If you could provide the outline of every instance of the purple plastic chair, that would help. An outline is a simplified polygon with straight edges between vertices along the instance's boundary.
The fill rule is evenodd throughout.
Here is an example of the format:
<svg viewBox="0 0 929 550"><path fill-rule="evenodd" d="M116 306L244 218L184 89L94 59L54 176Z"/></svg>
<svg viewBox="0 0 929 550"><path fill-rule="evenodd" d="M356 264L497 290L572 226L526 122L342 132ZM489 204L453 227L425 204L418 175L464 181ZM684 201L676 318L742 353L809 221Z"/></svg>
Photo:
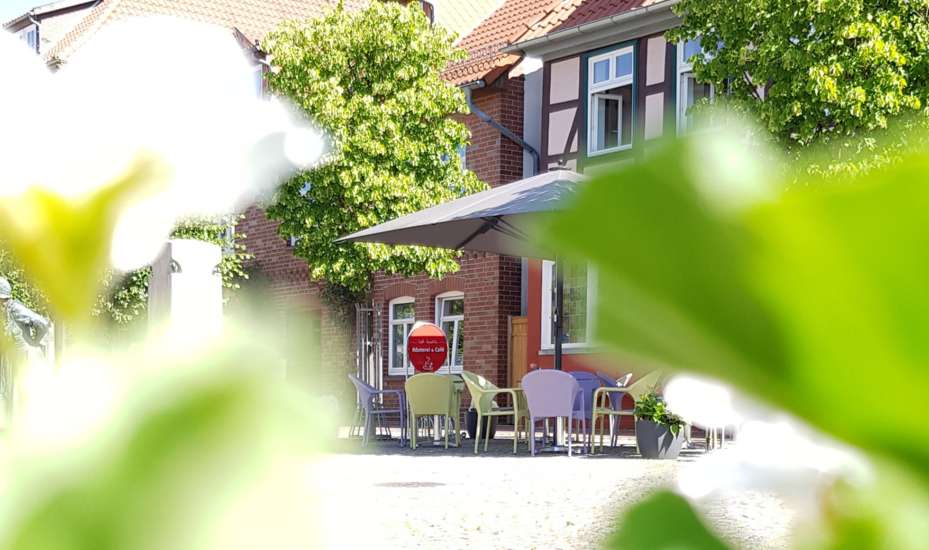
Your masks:
<svg viewBox="0 0 929 550"><path fill-rule="evenodd" d="M563 417L568 419L568 456L572 455L573 422L577 417L578 411L586 410L586 403L584 391L575 378L566 372L555 370L544 370L540 369L528 373L522 378L521 385L526 396L530 417L530 453L535 456L535 427L538 420ZM586 432L586 420L584 416L579 416L582 423L582 433Z"/></svg>
<svg viewBox="0 0 929 550"><path fill-rule="evenodd" d="M364 412L364 423L362 445L366 447L371 429L371 422L376 416L378 421L382 415L399 414L401 431L400 436L400 447L404 444L406 432L406 412L405 395L402 390L379 390L363 381L353 374L349 374L348 377L356 388L358 395L359 405ZM397 408L389 408L378 402L377 396L395 395L397 400Z"/></svg>
<svg viewBox="0 0 929 550"><path fill-rule="evenodd" d="M576 380L582 389L583 399L576 400L574 412L575 418L584 419L590 429L589 433L585 430L583 433L588 437L587 442L588 450L591 443L593 435L592 415L594 405L593 401L595 391L604 385L604 382L599 375L583 371L571 371L569 374Z"/></svg>

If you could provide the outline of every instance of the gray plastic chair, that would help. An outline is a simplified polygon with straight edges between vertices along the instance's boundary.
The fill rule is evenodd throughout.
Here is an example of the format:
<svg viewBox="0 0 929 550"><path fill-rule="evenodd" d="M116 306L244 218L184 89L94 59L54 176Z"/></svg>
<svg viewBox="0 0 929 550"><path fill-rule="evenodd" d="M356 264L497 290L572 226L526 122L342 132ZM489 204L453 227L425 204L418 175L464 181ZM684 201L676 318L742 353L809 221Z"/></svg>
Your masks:
<svg viewBox="0 0 929 550"><path fill-rule="evenodd" d="M363 381L353 374L349 374L348 377L355 387L358 394L359 405L364 415L362 438L362 445L366 446L368 442L368 437L371 430L371 422L376 418L379 422L381 415L398 414L400 423L400 447L404 444L407 427L406 416L406 402L404 392L400 390L379 390ZM383 403L378 402L378 396L396 396L397 408L388 407Z"/></svg>
<svg viewBox="0 0 929 550"><path fill-rule="evenodd" d="M577 417L576 409L582 411L586 409L586 401L582 388L572 375L562 371L540 369L527 374L522 378L521 385L526 396L530 417L530 453L535 456L535 429L537 421L549 418L566 418L568 430L568 456L572 455L573 422ZM586 431L586 419L581 415L582 433Z"/></svg>
<svg viewBox="0 0 929 550"><path fill-rule="evenodd" d="M590 450L591 443L593 436L593 427L592 418L594 399L594 395L597 390L605 385L604 381L596 374L584 371L571 371L569 374L576 380L582 389L583 400L576 400L574 412L575 418L582 419L587 423L588 431L583 432L587 439L586 444L587 449Z"/></svg>

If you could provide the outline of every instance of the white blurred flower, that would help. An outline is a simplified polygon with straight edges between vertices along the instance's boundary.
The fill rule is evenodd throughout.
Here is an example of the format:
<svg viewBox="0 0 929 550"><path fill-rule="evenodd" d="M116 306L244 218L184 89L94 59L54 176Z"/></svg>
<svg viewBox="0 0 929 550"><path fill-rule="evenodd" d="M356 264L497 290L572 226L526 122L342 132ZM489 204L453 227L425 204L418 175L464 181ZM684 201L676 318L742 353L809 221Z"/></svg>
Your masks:
<svg viewBox="0 0 929 550"><path fill-rule="evenodd" d="M724 384L691 376L677 376L667 384L664 394L669 408L690 423L704 427L733 427L736 431L735 441L725 448L711 452L684 466L678 478L678 489L689 498L702 498L742 489L757 489L773 491L803 507L814 510L819 488L839 478L860 482L870 479L870 467L864 459L852 449L816 432L785 414L767 409L745 398Z"/></svg>
<svg viewBox="0 0 929 550"><path fill-rule="evenodd" d="M103 28L53 76L38 57L11 35L0 32L0 70L16 78L0 89L0 116L5 121L0 131L0 196L20 194L35 185L75 201L91 195L126 173L140 155L151 155L168 168L157 190L127 207L116 226L111 256L115 268L132 269L152 261L177 219L236 212L276 186L291 170L312 165L323 154L323 138L279 101L259 98L256 92L257 73L228 29L182 20L161 17L132 19Z"/></svg>

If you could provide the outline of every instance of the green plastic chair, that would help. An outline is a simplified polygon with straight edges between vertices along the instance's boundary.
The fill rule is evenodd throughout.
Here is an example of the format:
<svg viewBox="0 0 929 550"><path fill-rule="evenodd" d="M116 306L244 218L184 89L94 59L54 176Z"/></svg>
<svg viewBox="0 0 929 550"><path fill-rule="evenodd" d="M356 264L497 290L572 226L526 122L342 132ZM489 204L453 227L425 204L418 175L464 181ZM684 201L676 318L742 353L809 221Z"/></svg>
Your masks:
<svg viewBox="0 0 929 550"><path fill-rule="evenodd" d="M596 427L598 417L603 417L603 421L611 417L634 416L634 409L621 409L621 401L624 395L630 395L635 402L643 395L651 390L662 381L663 373L659 371L653 371L639 378L627 387L600 387L594 393L594 406L592 416L592 430ZM599 431L600 445L601 452L603 447L604 426L607 422L601 422ZM594 439L592 452L596 452L596 439ZM614 399L619 401L613 402Z"/></svg>
<svg viewBox="0 0 929 550"><path fill-rule="evenodd" d="M528 426L529 420L529 413L525 395L520 388L499 388L483 377L474 373L463 371L461 375L470 393L472 406L476 410L478 417L477 429L474 452L477 454L480 440L484 417L499 416L514 416L514 432L513 453L516 454L519 437L519 430L520 420L525 419L525 425ZM495 407L494 398L502 394L510 395L513 405L512 407L499 408ZM490 430L488 428L485 435L484 450L487 451ZM528 427L526 432L528 438Z"/></svg>
<svg viewBox="0 0 929 550"><path fill-rule="evenodd" d="M456 426L455 432L456 444L460 445L460 429L457 409L459 401L452 377L431 373L420 373L408 379L405 385L405 390L409 413L407 419L409 423L410 443L412 449L417 449L417 433L416 426L417 418L423 416L442 416L446 417L445 446L447 450L449 430L452 423Z"/></svg>

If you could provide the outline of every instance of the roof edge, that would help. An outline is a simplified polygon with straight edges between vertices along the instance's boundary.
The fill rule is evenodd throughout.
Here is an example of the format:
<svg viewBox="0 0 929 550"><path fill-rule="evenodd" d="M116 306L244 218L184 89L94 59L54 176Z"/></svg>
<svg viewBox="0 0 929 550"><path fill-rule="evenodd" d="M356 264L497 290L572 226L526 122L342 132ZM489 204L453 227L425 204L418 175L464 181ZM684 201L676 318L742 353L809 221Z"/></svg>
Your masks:
<svg viewBox="0 0 929 550"><path fill-rule="evenodd" d="M612 25L636 20L655 13L667 11L682 0L663 0L652 5L633 9L622 13L560 30L535 38L516 42L502 49L501 52L514 54L521 53L554 43L560 42L572 37L593 32Z"/></svg>

